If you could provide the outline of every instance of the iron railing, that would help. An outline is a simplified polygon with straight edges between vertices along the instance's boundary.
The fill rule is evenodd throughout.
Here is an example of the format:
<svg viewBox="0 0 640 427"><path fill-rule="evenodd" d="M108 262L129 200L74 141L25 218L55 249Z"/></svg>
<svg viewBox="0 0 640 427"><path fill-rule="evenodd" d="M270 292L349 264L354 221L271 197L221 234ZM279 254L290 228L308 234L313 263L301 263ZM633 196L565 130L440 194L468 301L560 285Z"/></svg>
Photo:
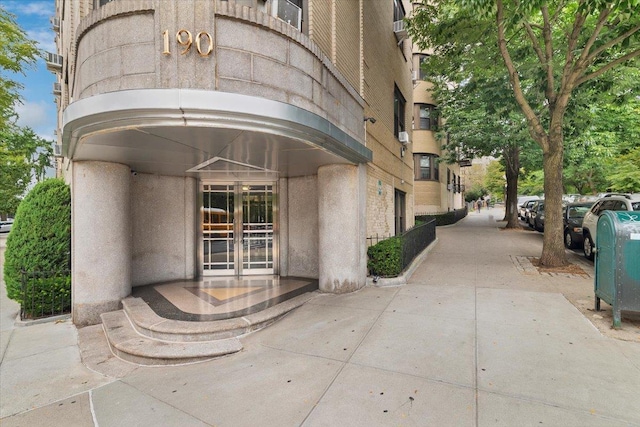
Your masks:
<svg viewBox="0 0 640 427"><path fill-rule="evenodd" d="M381 241L391 238L396 238L400 240L399 248L400 252L398 255L400 266L394 263L397 268L392 268L400 274L405 271L415 258L435 240L436 236L436 220L432 218L421 224L417 225L397 236L382 236L378 235L367 237L367 243L368 247L375 245ZM380 272L372 271L369 273L380 276Z"/></svg>
<svg viewBox="0 0 640 427"><path fill-rule="evenodd" d="M453 211L437 213L417 214L415 215L416 222L426 222L432 219L436 219L436 225L438 226L449 225L453 224L466 217L468 213L468 208L466 205L464 208L453 210Z"/></svg>
<svg viewBox="0 0 640 427"><path fill-rule="evenodd" d="M20 311L20 316L22 320L30 320L54 316L71 313L71 274L70 270L60 270L56 271L35 271L33 272L21 271L22 289L22 301Z"/></svg>
<svg viewBox="0 0 640 427"><path fill-rule="evenodd" d="M408 230L401 235L402 259L402 271L405 271L417 255L421 253L425 249L436 239L436 223L435 218L425 223L416 226Z"/></svg>

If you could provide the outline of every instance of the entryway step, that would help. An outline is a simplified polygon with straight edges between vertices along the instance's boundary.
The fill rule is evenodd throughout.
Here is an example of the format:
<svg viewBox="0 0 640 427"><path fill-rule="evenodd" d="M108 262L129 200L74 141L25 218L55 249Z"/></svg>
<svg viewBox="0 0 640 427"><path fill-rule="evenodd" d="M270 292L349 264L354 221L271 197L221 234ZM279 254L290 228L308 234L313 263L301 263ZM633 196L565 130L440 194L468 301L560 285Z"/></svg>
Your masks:
<svg viewBox="0 0 640 427"><path fill-rule="evenodd" d="M169 342L140 335L134 328L123 310L103 314L101 316L107 339L112 350L118 357L131 362L146 365L172 365L189 363L207 360L242 350L242 345L237 338L229 338L212 341L196 342Z"/></svg>
<svg viewBox="0 0 640 427"><path fill-rule="evenodd" d="M295 297L253 314L241 317L214 321L185 321L168 319L161 317L153 311L145 301L140 298L129 297L122 300L123 308L136 331L143 336L166 341L189 342L196 342L226 339L235 337L264 328L289 312L302 305L317 295L310 292Z"/></svg>

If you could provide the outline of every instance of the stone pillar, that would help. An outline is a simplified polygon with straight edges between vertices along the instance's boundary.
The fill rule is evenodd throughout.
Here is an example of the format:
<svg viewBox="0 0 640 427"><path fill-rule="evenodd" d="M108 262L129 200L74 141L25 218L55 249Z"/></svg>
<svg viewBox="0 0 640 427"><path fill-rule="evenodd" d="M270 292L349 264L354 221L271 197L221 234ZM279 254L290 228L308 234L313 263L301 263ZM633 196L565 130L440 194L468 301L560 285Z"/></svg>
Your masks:
<svg viewBox="0 0 640 427"><path fill-rule="evenodd" d="M131 294L131 244L130 221L130 167L121 164L93 161L73 162L72 181L72 311L74 324L81 326L101 323L100 314L119 309L121 299Z"/></svg>
<svg viewBox="0 0 640 427"><path fill-rule="evenodd" d="M366 169L364 165L355 166L351 165L334 164L320 167L318 171L319 250L319 287L322 292L342 293L351 292L364 287L366 282Z"/></svg>

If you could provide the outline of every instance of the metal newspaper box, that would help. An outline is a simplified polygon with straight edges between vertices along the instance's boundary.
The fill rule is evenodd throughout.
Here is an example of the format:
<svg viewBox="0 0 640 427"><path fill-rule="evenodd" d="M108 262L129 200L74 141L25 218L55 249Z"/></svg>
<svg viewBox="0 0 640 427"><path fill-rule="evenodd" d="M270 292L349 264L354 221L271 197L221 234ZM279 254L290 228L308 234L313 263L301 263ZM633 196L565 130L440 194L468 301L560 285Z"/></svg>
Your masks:
<svg viewBox="0 0 640 427"><path fill-rule="evenodd" d="M621 311L633 311L640 312L640 211L605 211L598 220L597 229L595 261L595 309L600 310L600 299L611 305L613 310L613 327L618 329L621 325Z"/></svg>

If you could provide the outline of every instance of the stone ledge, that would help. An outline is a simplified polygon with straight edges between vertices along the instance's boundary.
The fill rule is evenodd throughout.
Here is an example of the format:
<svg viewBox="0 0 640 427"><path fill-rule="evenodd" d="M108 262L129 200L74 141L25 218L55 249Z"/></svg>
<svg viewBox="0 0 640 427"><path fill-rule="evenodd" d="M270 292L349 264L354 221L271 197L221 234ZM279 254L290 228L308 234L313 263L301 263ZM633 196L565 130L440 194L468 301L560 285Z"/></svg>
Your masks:
<svg viewBox="0 0 640 427"><path fill-rule="evenodd" d="M244 317L214 321L195 322L166 319L159 316L140 298L127 298L122 301L124 309L134 328L141 335L160 340L179 342L202 342L236 337L265 327L272 323L290 311L302 305L314 297L314 293L305 293L259 312Z"/></svg>
<svg viewBox="0 0 640 427"><path fill-rule="evenodd" d="M191 363L207 360L240 351L243 347L239 340L235 338L204 342L169 342L145 337L136 332L123 310L102 314L103 327L110 347L114 354L123 359L135 363L145 365L173 365Z"/></svg>

